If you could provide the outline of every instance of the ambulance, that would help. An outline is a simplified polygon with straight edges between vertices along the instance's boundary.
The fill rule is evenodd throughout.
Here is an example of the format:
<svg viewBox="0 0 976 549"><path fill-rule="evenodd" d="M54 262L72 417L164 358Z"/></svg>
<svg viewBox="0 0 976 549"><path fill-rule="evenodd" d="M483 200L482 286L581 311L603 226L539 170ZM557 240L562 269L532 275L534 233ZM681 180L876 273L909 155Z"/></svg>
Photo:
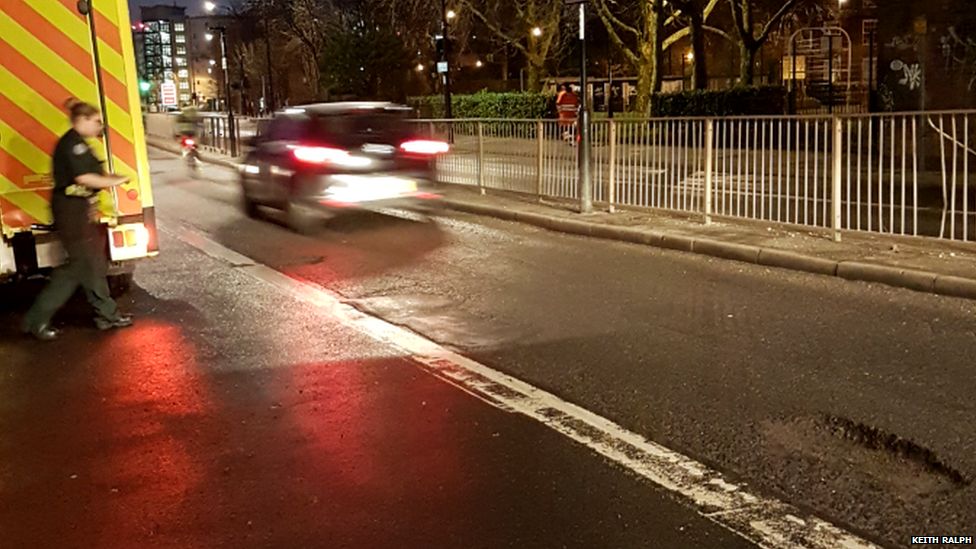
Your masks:
<svg viewBox="0 0 976 549"><path fill-rule="evenodd" d="M154 209L127 0L0 0L0 281L10 281L42 273L62 263L66 257L52 229L50 201L53 189L51 155L58 139L70 127L64 103L73 97L101 108L107 130L102 137L90 143L97 156L104 161L107 170L131 178L127 185L99 193L96 214L105 231L106 252L110 258L110 284L116 294L129 286L136 261L158 254Z"/></svg>

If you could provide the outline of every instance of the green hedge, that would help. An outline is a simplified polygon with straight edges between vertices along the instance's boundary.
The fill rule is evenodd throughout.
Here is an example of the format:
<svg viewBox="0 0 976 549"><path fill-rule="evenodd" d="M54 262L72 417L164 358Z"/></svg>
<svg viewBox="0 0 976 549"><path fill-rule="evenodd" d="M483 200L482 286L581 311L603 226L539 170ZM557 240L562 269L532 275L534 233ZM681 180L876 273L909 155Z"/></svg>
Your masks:
<svg viewBox="0 0 976 549"><path fill-rule="evenodd" d="M768 115L780 115L785 113L787 104L787 94L785 88L777 86L764 86L760 87L738 87L727 90L689 91L655 95L652 102L652 112L655 117L701 116Z"/></svg>
<svg viewBox="0 0 976 549"><path fill-rule="evenodd" d="M475 94L462 94L452 96L453 118L536 119L554 117L555 107L555 97L540 93L499 93L483 91ZM441 118L445 117L443 96L408 97L408 104L417 110L419 116L423 118Z"/></svg>

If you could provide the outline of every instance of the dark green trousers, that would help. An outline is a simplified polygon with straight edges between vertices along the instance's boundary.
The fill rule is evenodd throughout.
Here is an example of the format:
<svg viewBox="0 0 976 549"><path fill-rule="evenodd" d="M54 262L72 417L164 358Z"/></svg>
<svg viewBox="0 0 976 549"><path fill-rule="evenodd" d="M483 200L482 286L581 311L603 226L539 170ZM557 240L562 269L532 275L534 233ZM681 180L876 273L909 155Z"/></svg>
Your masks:
<svg viewBox="0 0 976 549"><path fill-rule="evenodd" d="M39 295L24 319L25 328L31 329L50 323L55 314L80 287L99 318L113 320L119 317L117 305L111 297L107 280L108 260L104 252L99 227L88 220L88 205L86 200L71 198L55 198L52 203L57 234L68 256L65 264L55 269L49 283Z"/></svg>

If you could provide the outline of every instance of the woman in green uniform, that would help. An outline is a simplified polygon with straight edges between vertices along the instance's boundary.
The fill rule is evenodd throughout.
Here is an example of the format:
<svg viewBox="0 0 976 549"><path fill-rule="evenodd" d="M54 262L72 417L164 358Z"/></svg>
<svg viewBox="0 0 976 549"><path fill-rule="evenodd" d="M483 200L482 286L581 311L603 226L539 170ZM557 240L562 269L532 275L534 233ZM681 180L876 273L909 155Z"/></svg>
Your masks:
<svg viewBox="0 0 976 549"><path fill-rule="evenodd" d="M51 203L55 230L68 256L67 263L55 270L48 285L37 298L24 320L23 330L41 340L54 340L58 334L50 325L53 316L71 297L80 286L96 312L95 325L102 330L131 326L131 318L121 315L115 302L111 297L107 281L108 263L101 234L102 228L92 219L91 210L99 191L120 185L128 180L124 177L104 174L102 166L84 139L99 137L102 133L103 122L99 110L89 104L71 99L66 105L69 111L72 127L59 139L53 154L53 168L54 188Z"/></svg>

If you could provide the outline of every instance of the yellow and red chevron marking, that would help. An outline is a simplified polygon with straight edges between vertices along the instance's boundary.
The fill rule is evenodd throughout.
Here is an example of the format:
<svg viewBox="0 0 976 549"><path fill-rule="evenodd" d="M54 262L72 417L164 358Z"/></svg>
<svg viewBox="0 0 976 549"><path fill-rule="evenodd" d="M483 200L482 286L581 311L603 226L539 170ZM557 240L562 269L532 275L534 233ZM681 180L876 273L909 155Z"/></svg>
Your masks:
<svg viewBox="0 0 976 549"><path fill-rule="evenodd" d="M77 12L75 0L1 0L0 5L0 201L0 212L4 228L21 227L29 220L44 222L49 218L49 195L38 182L49 181L43 175L50 173L50 155L57 140L69 127L63 104L71 96L99 106L98 91L89 25L86 17ZM116 208L118 215L135 215L152 205L148 165L137 86L134 56L126 0L94 0L94 17L97 34L100 67L99 76L104 90L113 164L116 172L129 176L133 181L116 193ZM95 149L105 153L98 143Z"/></svg>

